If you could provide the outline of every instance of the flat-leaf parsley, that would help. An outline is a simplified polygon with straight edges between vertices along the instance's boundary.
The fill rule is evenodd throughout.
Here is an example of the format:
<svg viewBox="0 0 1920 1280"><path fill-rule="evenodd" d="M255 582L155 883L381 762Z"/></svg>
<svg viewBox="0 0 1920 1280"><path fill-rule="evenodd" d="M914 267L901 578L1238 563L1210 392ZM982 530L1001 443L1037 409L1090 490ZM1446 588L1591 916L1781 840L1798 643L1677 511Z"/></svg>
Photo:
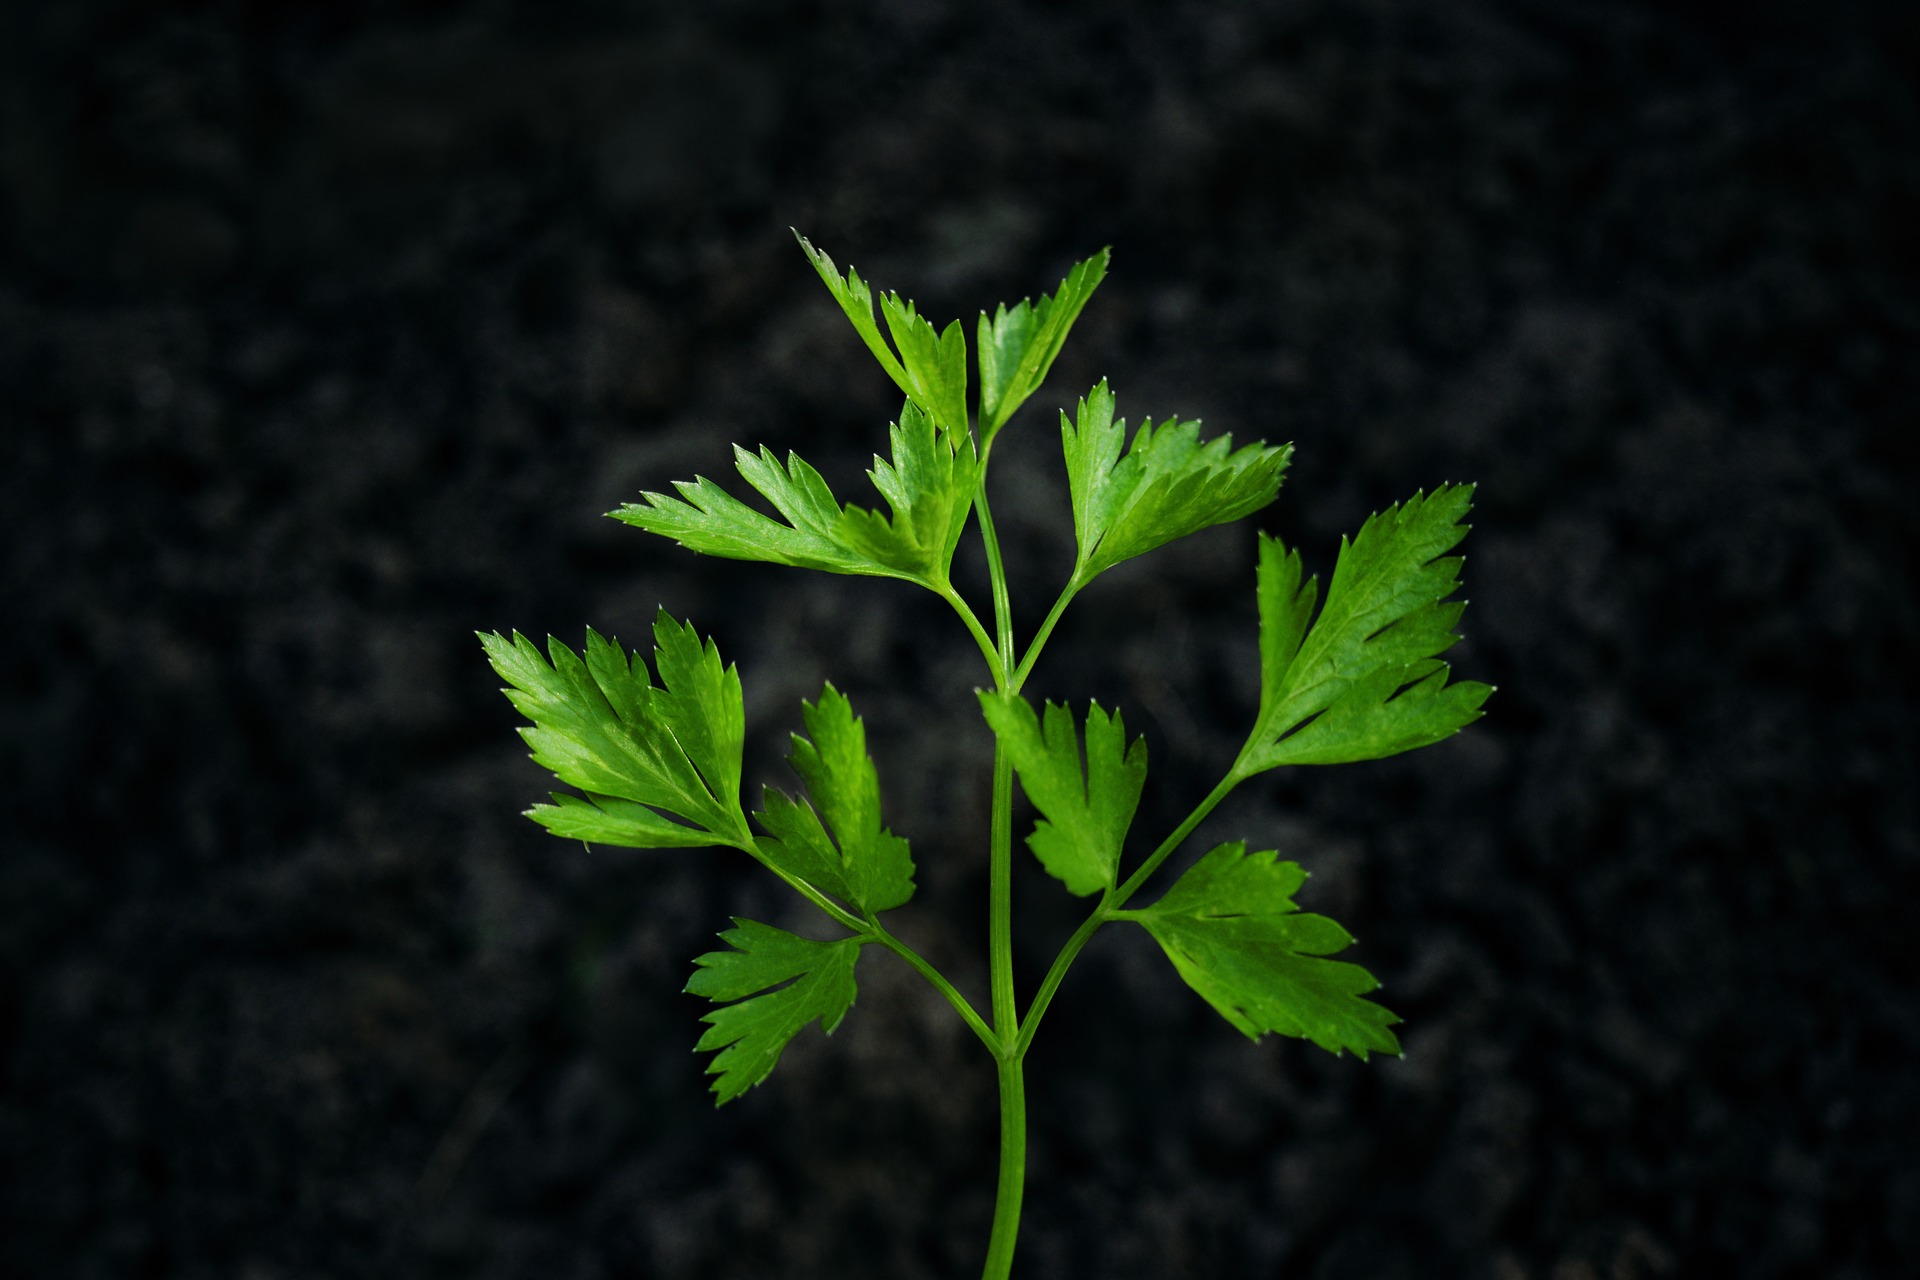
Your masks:
<svg viewBox="0 0 1920 1280"><path fill-rule="evenodd" d="M1276 767L1372 760L1443 740L1480 716L1489 685L1452 681L1441 655L1457 641L1459 565L1472 486L1447 484L1372 516L1340 549L1323 603L1297 552L1260 534L1256 579L1261 693L1251 732L1223 780L1123 879L1123 853L1148 778L1147 746L1113 710L1030 704L1021 690L1069 602L1105 570L1197 531L1253 514L1276 499L1292 448L1201 437L1197 421L1141 422L1130 440L1104 380L1060 418L1076 549L1072 572L1024 651L1015 643L1005 570L985 488L994 439L1042 382L1109 264L1104 250L1074 267L1054 294L979 317L975 409L970 413L965 331L957 321L937 330L908 300L872 288L801 238L801 248L905 401L869 476L888 511L843 502L805 460L735 447L736 470L773 511L752 507L704 476L622 506L613 517L707 555L914 582L946 600L978 644L992 682L978 697L995 749L989 866L990 1009L984 1014L878 917L913 898L916 868L908 841L883 824L879 781L861 720L831 683L802 712L788 759L804 790L795 796L768 785L750 817L741 795L744 718L740 677L711 640L660 612L652 661L589 629L581 653L554 639L543 652L523 635L481 637L536 760L572 789L527 812L556 836L630 848L727 846L758 860L841 929L824 942L737 917L718 950L699 956L686 990L715 1002L699 1041L720 1104L766 1079L790 1041L813 1023L831 1034L855 1003L857 955L876 943L906 961L945 997L995 1060L1002 1109L1000 1178L983 1277L1003 1280L1011 1271L1026 1173L1024 1057L1066 971L1098 928L1119 920L1145 928L1187 984L1249 1038L1274 1032L1360 1056L1401 1051L1371 973L1336 956L1353 942L1339 923L1296 907L1306 871L1236 840L1206 851L1149 906L1129 906L1141 888L1236 785ZM1014 988L1011 948L1012 793L1015 777L1039 814L1025 843L1069 893L1098 900L1021 1011ZM970 522L981 536L992 586L991 630L951 583L950 563Z"/></svg>

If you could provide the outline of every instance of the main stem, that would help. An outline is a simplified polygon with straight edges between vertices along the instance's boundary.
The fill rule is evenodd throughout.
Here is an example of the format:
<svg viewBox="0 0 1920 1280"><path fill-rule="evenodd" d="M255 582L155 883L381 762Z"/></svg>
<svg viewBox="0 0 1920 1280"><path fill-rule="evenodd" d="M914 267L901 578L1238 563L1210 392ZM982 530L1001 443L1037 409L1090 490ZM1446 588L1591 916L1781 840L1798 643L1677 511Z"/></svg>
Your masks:
<svg viewBox="0 0 1920 1280"><path fill-rule="evenodd" d="M1022 1059L1017 1056L1003 1056L997 1062L999 1095L1001 1108L1001 1159L993 1226L982 1280L1009 1280L1015 1252L1024 1187L1026 1134L1026 1109Z"/></svg>
<svg viewBox="0 0 1920 1280"><path fill-rule="evenodd" d="M995 1054L1001 1115L1001 1149L994 1218L982 1280L1009 1280L1015 1250L1024 1190L1026 1143L1026 1108L1011 939L1012 801L1013 768L1010 755L996 741L994 766L990 842L990 892L989 951L992 1010L996 1040ZM982 484L974 496L992 584L997 644L996 682L1002 692L1016 691L1012 620L1004 566L985 491L983 466Z"/></svg>

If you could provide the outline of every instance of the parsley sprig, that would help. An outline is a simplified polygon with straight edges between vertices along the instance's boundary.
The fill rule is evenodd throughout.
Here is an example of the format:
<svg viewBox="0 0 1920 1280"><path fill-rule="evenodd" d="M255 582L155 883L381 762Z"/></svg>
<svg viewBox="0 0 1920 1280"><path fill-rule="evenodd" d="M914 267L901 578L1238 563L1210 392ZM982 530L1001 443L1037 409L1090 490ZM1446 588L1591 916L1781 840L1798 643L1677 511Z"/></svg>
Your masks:
<svg viewBox="0 0 1920 1280"><path fill-rule="evenodd" d="M1277 767L1373 760L1439 741L1478 718L1491 687L1450 678L1443 655L1457 640L1459 572L1472 486L1443 485L1376 514L1341 545L1323 602L1297 551L1260 534L1256 577L1261 697L1246 742L1217 786L1123 879L1127 843L1149 773L1147 747L1115 711L1028 702L1023 687L1072 599L1108 569L1200 530L1250 516L1276 499L1292 448L1202 437L1198 421L1142 421L1130 438L1103 380L1060 423L1076 546L1073 568L1037 631L1020 650L986 485L994 439L1041 384L1109 264L1106 250L1076 265L1053 294L979 317L972 413L965 332L957 321L939 330L895 292L880 295L802 238L800 247L905 401L868 476L888 510L844 502L803 458L735 447L735 468L770 512L699 476L609 514L702 554L915 583L947 601L979 645L992 681L977 697L995 746L989 868L990 1007L984 1014L879 917L914 897L916 868L908 841L883 824L879 776L852 703L830 683L802 711L788 760L803 789L797 796L768 785L750 816L741 795L744 718L740 678L712 641L660 612L651 659L589 629L580 653L553 639L543 651L522 635L481 637L536 760L570 788L527 814L559 837L630 848L732 847L768 867L842 931L822 941L736 917L719 950L699 956L686 990L714 1002L698 1042L722 1105L766 1079L789 1042L813 1023L830 1035L855 1004L858 955L875 944L905 960L949 1001L995 1060L1002 1108L1002 1150L995 1216L983 1276L1009 1276L1025 1185L1025 1055L1068 969L1097 929L1118 921L1144 928L1188 985L1250 1039L1277 1032L1338 1052L1399 1054L1394 1014L1369 997L1380 985L1363 967L1333 958L1353 943L1340 924L1297 907L1306 871L1236 840L1204 852L1148 906L1131 905L1143 887L1235 787ZM1038 814L1025 843L1047 873L1094 905L1021 1011L1012 978L1010 890L1015 779ZM951 560L970 522L981 537L990 576L992 630L950 581Z"/></svg>

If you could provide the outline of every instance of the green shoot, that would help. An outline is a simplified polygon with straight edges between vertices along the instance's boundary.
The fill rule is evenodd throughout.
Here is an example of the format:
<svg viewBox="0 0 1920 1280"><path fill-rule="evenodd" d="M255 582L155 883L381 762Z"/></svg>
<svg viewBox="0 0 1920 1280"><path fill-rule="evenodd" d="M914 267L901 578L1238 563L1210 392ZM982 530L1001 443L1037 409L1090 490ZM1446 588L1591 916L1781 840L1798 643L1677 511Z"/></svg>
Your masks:
<svg viewBox="0 0 1920 1280"><path fill-rule="evenodd" d="M1479 717L1489 686L1450 680L1442 655L1457 641L1459 567L1472 486L1445 485L1372 516L1340 549L1323 602L1298 553L1260 534L1255 579L1261 694L1247 741L1224 778L1130 873L1124 855L1149 772L1145 739L1128 737L1120 712L1028 702L1022 690L1057 623L1078 593L1107 569L1201 530L1254 514L1276 499L1292 448L1201 437L1197 421L1142 422L1130 439L1104 380L1060 420L1076 546L1072 572L1023 653L1015 644L1007 578L986 495L992 441L1043 382L1109 263L1104 250L1074 267L1053 295L980 315L971 402L965 334L957 320L938 330L907 300L872 288L801 238L802 250L905 401L869 474L888 512L842 502L804 459L735 447L735 467L770 513L700 476L609 514L701 554L914 583L945 599L979 645L991 681L978 700L996 749L988 867L991 1006L984 1014L879 918L915 895L910 844L883 824L880 781L860 718L831 683L802 710L788 759L804 790L795 796L767 785L750 817L741 802L744 717L739 673L688 625L659 614L652 661L589 629L581 653L551 640L544 653L522 635L481 637L536 760L569 788L527 814L557 836L631 849L726 846L755 859L826 916L837 935L821 941L741 918L719 936L727 947L697 957L687 991L715 1002L699 1041L719 1104L766 1080L789 1042L814 1024L830 1035L855 1003L857 956L874 943L905 961L949 1002L994 1060L1002 1108L1000 1174L983 1278L1010 1276L1025 1185L1025 1056L1065 974L1095 931L1118 920L1143 927L1189 986L1245 1036L1296 1036L1332 1052L1399 1054L1394 1014L1369 997L1380 984L1361 966L1333 958L1354 941L1339 924L1295 905L1308 873L1238 840L1208 850L1147 907L1128 904L1235 787L1273 768L1377 759L1443 740ZM1047 873L1094 906L1021 1011L1011 965L1012 792L1015 780L1039 813L1025 843ZM991 581L991 628L952 585L949 566L970 523L982 539Z"/></svg>

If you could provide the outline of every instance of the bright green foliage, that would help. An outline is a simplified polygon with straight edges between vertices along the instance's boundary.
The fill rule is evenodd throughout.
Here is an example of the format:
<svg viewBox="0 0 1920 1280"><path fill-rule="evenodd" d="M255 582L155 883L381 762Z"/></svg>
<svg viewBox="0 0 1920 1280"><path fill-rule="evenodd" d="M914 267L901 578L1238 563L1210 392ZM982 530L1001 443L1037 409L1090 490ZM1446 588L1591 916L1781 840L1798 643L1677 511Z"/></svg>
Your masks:
<svg viewBox="0 0 1920 1280"><path fill-rule="evenodd" d="M882 294L879 308L894 345L890 348L875 320L872 290L851 266L843 278L831 258L796 233L804 252L873 355L899 388L944 430L967 431L965 342L957 320L936 335L933 326L895 293ZM1081 310L1105 276L1109 251L1103 250L1073 267L1055 294L1009 308L1003 304L990 319L983 311L977 330L980 372L980 439L988 444L1014 412L1043 382Z"/></svg>
<svg viewBox="0 0 1920 1280"><path fill-rule="evenodd" d="M633 848L701 847L730 842L712 833L668 820L647 806L607 795L593 795L589 800L567 793L552 792L553 804L537 804L525 813L555 836L596 844Z"/></svg>
<svg viewBox="0 0 1920 1280"><path fill-rule="evenodd" d="M983 440L990 441L1015 410L1040 387L1081 310L1104 277L1109 259L1109 250L1105 249L1074 266L1053 296L1043 296L1037 304L1024 300L1011 309L1002 304L991 319L982 312L977 335L980 370L980 423Z"/></svg>
<svg viewBox="0 0 1920 1280"><path fill-rule="evenodd" d="M1068 707L1048 702L1043 722L1024 698L981 692L981 706L1002 748L1008 752L1025 793L1043 815L1028 838L1029 847L1047 870L1076 895L1087 895L1114 888L1123 842L1141 797L1147 769L1145 739L1136 737L1129 747L1120 713L1109 716L1096 704L1090 705L1085 721L1086 767L1083 775L1079 739Z"/></svg>
<svg viewBox="0 0 1920 1280"><path fill-rule="evenodd" d="M946 585L951 559L969 515L979 470L974 448L966 432L939 431L921 408L909 401L890 431L892 461L875 457L871 478L894 512L891 519L852 505L843 508L816 469L792 453L783 467L769 448L755 454L735 446L736 465L740 473L784 518L784 523L749 507L706 478L674 483L680 498L645 491L643 504L627 503L610 514L621 521L672 538L694 551L726 558L764 561L840 573L902 578L938 589Z"/></svg>
<svg viewBox="0 0 1920 1280"><path fill-rule="evenodd" d="M1362 996L1380 985L1363 967L1322 958L1349 947L1351 936L1330 918L1299 913L1292 898L1307 876L1295 862L1276 862L1273 850L1249 854L1243 841L1216 846L1181 877L1155 905L1122 913L1152 933L1184 979L1242 1033L1256 1040L1267 1031L1308 1039L1333 1053L1349 1049L1364 1059L1371 1052L1400 1053L1398 1042L1388 1027L1399 1018Z"/></svg>
<svg viewBox="0 0 1920 1280"><path fill-rule="evenodd" d="M642 657L589 630L583 658L555 639L548 643L549 662L525 636L482 635L482 644L512 703L532 724L519 730L537 760L564 782L589 794L586 801L559 796L555 806L536 806L528 815L562 835L642 848L742 843L748 833L739 798L744 726L743 702L737 670L723 666L713 642L702 643L690 626L676 623L662 610L655 623L655 660L663 687L654 687Z"/></svg>
<svg viewBox="0 0 1920 1280"><path fill-rule="evenodd" d="M957 319L937 336L931 323L917 314L913 304L890 292L881 296L881 311L899 354L897 358L881 336L874 319L871 290L853 268L843 278L830 258L796 233L803 250L868 347L899 388L943 429L964 434L968 426L966 353L964 335Z"/></svg>
<svg viewBox="0 0 1920 1280"><path fill-rule="evenodd" d="M1198 421L1167 421L1157 428L1143 420L1123 458L1125 421L1114 421L1114 398L1104 380L1079 402L1076 422L1061 414L1061 426L1078 546L1075 575L1082 583L1113 565L1205 528L1242 518L1274 501L1292 448L1249 444L1234 452L1229 435L1200 443Z"/></svg>
<svg viewBox="0 0 1920 1280"><path fill-rule="evenodd" d="M1441 740L1478 717L1489 686L1449 682L1442 656L1456 641L1461 540L1472 487L1447 485L1374 516L1341 549L1317 617L1318 584L1278 539L1259 537L1257 591L1262 692L1252 734L1221 782L1123 879L1123 855L1148 774L1146 743L1095 703L1078 724L1067 705L1035 706L1022 693L1040 651L1079 591L1106 569L1187 535L1256 513L1277 497L1292 447L1201 438L1197 421L1142 422L1130 440L1103 380L1060 423L1077 548L1073 571L1023 651L987 493L992 439L1039 388L1109 264L1105 250L1076 265L1053 295L981 315L977 331L978 407L969 421L966 339L958 322L939 331L894 292L880 295L800 237L800 245L874 357L907 398L869 475L888 512L844 504L799 456L735 447L736 469L772 510L768 514L702 476L609 514L703 554L920 583L952 608L985 658L992 685L978 695L996 744L987 871L990 1007L982 1011L879 917L913 899L917 868L908 843L883 825L877 773L861 721L832 683L809 705L788 757L802 792L765 787L751 826L740 801L744 716L739 675L688 627L659 614L653 667L591 630L580 655L552 640L545 655L522 635L481 637L537 761L574 789L528 814L558 836L641 849L723 844L753 855L846 934L821 942L737 917L722 949L699 956L687 990L716 1002L699 1042L721 1104L765 1079L792 1038L812 1022L831 1034L854 1002L860 949L878 943L930 981L994 1058L1002 1108L1002 1166L983 1280L1010 1280L1024 1177L1026 1098L1022 1063L1073 959L1104 924L1128 919L1152 934L1184 980L1246 1036L1299 1036L1333 1052L1397 1054L1393 1014L1365 997L1379 985L1364 968L1331 958L1353 942L1340 924L1296 908L1302 868L1237 841L1212 848L1148 908L1128 904L1235 787L1271 767L1375 759ZM1038 812L1027 846L1069 893L1098 899L1021 1008L1012 949L1013 778ZM957 546L975 512L993 610L985 621L950 580Z"/></svg>
<svg viewBox="0 0 1920 1280"><path fill-rule="evenodd" d="M904 577L931 584L946 583L951 560L968 519L979 468L972 440L964 431L937 434L933 423L911 402L903 408L899 423L889 428L893 462L876 457L870 476L895 513L890 521L869 510L848 506L834 531L843 545Z"/></svg>
<svg viewBox="0 0 1920 1280"><path fill-rule="evenodd" d="M1247 775L1284 764L1329 764L1381 758L1442 740L1476 719L1492 688L1474 681L1447 684L1448 666L1436 656L1453 646L1464 602L1445 602L1457 588L1461 558L1445 556L1465 536L1473 486L1453 484L1371 516L1350 544L1344 538L1324 607L1309 630L1318 582L1301 578L1300 558L1273 538L1261 538L1258 578L1262 695L1255 734L1242 764Z"/></svg>
<svg viewBox="0 0 1920 1280"><path fill-rule="evenodd" d="M828 683L818 704L802 703L804 723L813 740L794 735L789 761L804 783L812 804L767 787L757 821L772 834L758 841L763 859L869 914L900 906L912 897L914 868L907 842L881 826L878 784L872 759L866 752L864 729L845 697Z"/></svg>
<svg viewBox="0 0 1920 1280"><path fill-rule="evenodd" d="M864 939L850 937L831 942L813 941L764 924L736 917L735 927L718 935L731 949L697 956L696 970L685 991L727 1004L702 1016L709 1026L696 1045L696 1052L720 1050L706 1070L717 1077L712 1087L720 1105L732 1100L767 1077L789 1041L808 1024L817 1020L825 1033L831 1034L855 1000L854 966Z"/></svg>
<svg viewBox="0 0 1920 1280"><path fill-rule="evenodd" d="M742 503L706 477L674 482L681 498L643 491L644 504L627 503L607 514L620 521L674 539L692 551L724 558L760 561L848 574L888 575L886 567L840 544L834 535L843 509L817 470L791 452L784 467L766 445L756 454L735 445L736 469L784 516L784 523Z"/></svg>

